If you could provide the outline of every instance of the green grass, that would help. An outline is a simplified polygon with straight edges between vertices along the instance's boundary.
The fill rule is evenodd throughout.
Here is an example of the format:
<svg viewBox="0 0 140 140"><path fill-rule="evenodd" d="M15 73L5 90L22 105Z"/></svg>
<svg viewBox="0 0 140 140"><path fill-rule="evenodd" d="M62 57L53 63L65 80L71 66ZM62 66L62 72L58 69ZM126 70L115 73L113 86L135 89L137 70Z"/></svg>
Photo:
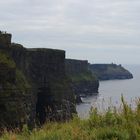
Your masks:
<svg viewBox="0 0 140 140"><path fill-rule="evenodd" d="M9 132L5 131L1 137L0 136L0 140L140 140L140 100L137 101L137 106L135 110L134 110L129 106L127 105L122 96L122 108L118 110L115 108L110 108L104 113L99 113L97 109L96 108L91 110L89 119L82 120L76 116L70 121L68 122L49 122L45 124L42 128L35 128L35 129L31 131L25 126L23 128L22 132L18 132L17 130Z"/></svg>
<svg viewBox="0 0 140 140"><path fill-rule="evenodd" d="M31 87L29 83L24 75L20 70L16 68L16 65L13 59L7 54L3 51L0 50L0 84L2 83L4 88L8 88L12 90L16 90L17 89L22 92L19 93L30 93L25 91L30 89L28 88L32 88ZM11 91L7 91L9 90L3 92L5 93L2 93L1 91L1 95L3 94L7 95L11 93Z"/></svg>
<svg viewBox="0 0 140 140"><path fill-rule="evenodd" d="M10 57L1 51L0 52L0 64L8 65L9 68L15 68L16 66L14 62L15 61L12 61Z"/></svg>

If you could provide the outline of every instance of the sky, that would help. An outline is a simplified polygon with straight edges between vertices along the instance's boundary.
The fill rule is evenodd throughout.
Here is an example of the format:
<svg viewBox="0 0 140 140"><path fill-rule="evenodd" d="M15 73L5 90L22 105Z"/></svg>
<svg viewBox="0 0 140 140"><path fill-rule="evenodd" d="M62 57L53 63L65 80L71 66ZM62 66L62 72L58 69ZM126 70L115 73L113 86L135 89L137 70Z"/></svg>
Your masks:
<svg viewBox="0 0 140 140"><path fill-rule="evenodd" d="M0 30L9 32L13 34L12 41L18 43L19 43L29 48L50 48L66 50L66 57L69 58L87 60L92 63L106 63L129 64L140 64L140 0L0 0Z"/></svg>

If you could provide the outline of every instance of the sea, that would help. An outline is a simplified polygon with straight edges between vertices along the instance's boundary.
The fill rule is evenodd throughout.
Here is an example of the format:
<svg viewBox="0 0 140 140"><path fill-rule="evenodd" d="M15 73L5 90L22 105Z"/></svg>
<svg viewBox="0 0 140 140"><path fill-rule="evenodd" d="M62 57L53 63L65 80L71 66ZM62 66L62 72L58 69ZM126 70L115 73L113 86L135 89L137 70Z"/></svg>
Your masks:
<svg viewBox="0 0 140 140"><path fill-rule="evenodd" d="M80 104L76 106L77 112L79 117L82 118L88 118L91 110L91 108L97 108L100 113L104 112L109 108L113 108L115 107L119 109L121 105L121 97L122 95L125 101L125 102L133 108L135 108L137 100L140 98L140 65L122 65L133 74L133 79L121 80L116 80L100 81L99 92L100 93L96 96L91 96L83 98L82 99L83 103Z"/></svg>

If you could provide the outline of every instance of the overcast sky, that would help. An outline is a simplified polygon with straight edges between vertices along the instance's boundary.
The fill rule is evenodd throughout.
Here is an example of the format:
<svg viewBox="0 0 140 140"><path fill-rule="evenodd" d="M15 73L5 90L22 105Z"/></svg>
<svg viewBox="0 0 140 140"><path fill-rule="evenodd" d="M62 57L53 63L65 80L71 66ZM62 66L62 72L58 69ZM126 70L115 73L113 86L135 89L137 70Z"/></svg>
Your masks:
<svg viewBox="0 0 140 140"><path fill-rule="evenodd" d="M23 44L26 47L42 47L49 48L62 49L66 50L66 56L69 58L83 59L87 59L91 62L96 63L110 63L112 62L120 64L140 64L140 0L0 0L0 30L9 32L13 34L13 38L12 41Z"/></svg>

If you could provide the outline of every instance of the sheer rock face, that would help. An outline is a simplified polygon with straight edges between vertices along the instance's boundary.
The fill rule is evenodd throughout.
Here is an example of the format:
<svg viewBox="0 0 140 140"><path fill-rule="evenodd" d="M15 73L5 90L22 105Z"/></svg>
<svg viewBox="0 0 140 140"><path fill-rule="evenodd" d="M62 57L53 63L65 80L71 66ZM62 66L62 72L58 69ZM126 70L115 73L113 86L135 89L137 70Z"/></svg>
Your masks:
<svg viewBox="0 0 140 140"><path fill-rule="evenodd" d="M41 124L48 120L60 120L69 119L75 111L75 102L74 95L70 87L69 80L65 74L65 51L61 50L45 49L25 49L22 45L18 44L9 44L9 39L5 39L8 43L3 43L0 35L0 53L1 52L9 56L9 59L13 61L15 64L14 70L8 70L12 72L10 73L14 73L21 72L17 75L12 75L11 79L9 74L5 73L7 80L16 79L18 76L20 80L17 80L19 85L17 86L13 80L10 85L16 89L11 91L6 95L0 88L0 108L1 114L7 114L7 119L2 115L0 116L0 120L2 120L3 124L7 123L8 125L10 116L15 113L15 115L18 119L17 122L29 123L33 124L36 119ZM14 123L16 127L15 118L13 117L10 123L13 127ZM13 110L10 110L10 105L13 105ZM2 79L1 70L0 72L0 79ZM9 110L4 110L6 105ZM23 115L17 115L18 114L25 114ZM8 87L5 85L6 89ZM8 101L8 106L7 104Z"/></svg>
<svg viewBox="0 0 140 140"><path fill-rule="evenodd" d="M80 60L70 59L66 59L66 63L65 61L66 67L66 73L69 75L76 75L80 73L84 73L88 71L88 61L86 60Z"/></svg>
<svg viewBox="0 0 140 140"><path fill-rule="evenodd" d="M71 80L71 82L72 88L76 96L83 95L97 95L98 91L99 83L98 79L94 76L88 68L89 66L88 61L76 60L70 59L66 59L65 66L66 64L66 72L68 76Z"/></svg>
<svg viewBox="0 0 140 140"><path fill-rule="evenodd" d="M120 65L112 64L90 64L89 70L90 69L99 79L100 80L106 80L121 79L132 79L133 77L133 76L130 72Z"/></svg>

